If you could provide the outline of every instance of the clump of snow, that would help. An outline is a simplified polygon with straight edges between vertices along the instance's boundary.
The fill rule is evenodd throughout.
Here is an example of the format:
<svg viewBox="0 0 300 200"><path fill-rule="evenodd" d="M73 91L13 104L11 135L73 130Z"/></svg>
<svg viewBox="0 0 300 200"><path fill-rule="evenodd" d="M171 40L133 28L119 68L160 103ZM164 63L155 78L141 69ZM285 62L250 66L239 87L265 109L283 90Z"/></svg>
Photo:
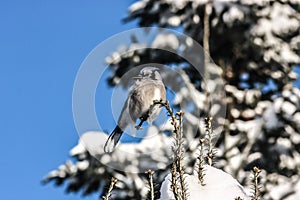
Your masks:
<svg viewBox="0 0 300 200"><path fill-rule="evenodd" d="M80 137L80 139L78 145L77 145L70 151L70 155L72 156L76 156L77 155L82 154L87 151L89 151L91 155L96 155L105 153L104 152L104 146L106 141L108 137L108 135L104 133L95 131L90 131L85 133Z"/></svg>
<svg viewBox="0 0 300 200"><path fill-rule="evenodd" d="M122 143L118 144L118 145L113 153L108 155L104 153L104 145L108 137L108 135L102 132L92 131L84 133L81 137L77 146L76 146L69 152L73 156L81 156L88 152L97 159L103 164L116 169L125 171L130 172L143 172L150 168L154 170L157 169L162 169L166 167L171 161L171 150L165 147L172 146L173 139L163 134L159 134L158 128L154 126L150 126L148 130L148 134L141 142L137 143ZM77 167L81 169L85 169L89 166L88 163L81 162L83 163L78 163Z"/></svg>
<svg viewBox="0 0 300 200"><path fill-rule="evenodd" d="M270 191L267 195L268 200L269 199L278 200L284 199L285 200L296 200L300 199L300 180L296 177L298 176L293 176L288 178L280 175L274 174L269 175L272 176L274 180L272 181L276 181L276 185L272 185L268 184L267 185L266 187L268 187ZM294 192L289 191L292 187L294 190Z"/></svg>
<svg viewBox="0 0 300 200"><path fill-rule="evenodd" d="M146 6L146 2L144 1L138 1L136 2L130 6L128 10L129 10L130 13L133 13L144 8Z"/></svg>
<svg viewBox="0 0 300 200"><path fill-rule="evenodd" d="M170 26L179 26L181 22L181 21L180 17L176 16L173 16L169 18L168 19L167 21Z"/></svg>
<svg viewBox="0 0 300 200"><path fill-rule="evenodd" d="M211 166L205 164L204 171L205 175L204 178L204 184L206 185L201 185L201 184L196 173L192 175L185 175L185 179L186 183L188 189L189 199L195 200L198 199L211 200L228 199L232 200L236 198L236 197L240 197L245 200L250 200L251 198L249 193L239 184L237 180L230 175L221 170ZM165 180L162 184L160 192L161 192L161 200L175 199L173 193L171 189L171 174L168 174L165 179Z"/></svg>
<svg viewBox="0 0 300 200"><path fill-rule="evenodd" d="M295 105L287 101L285 101L282 105L282 109L283 113L287 115L287 116L291 116L297 109Z"/></svg>
<svg viewBox="0 0 300 200"><path fill-rule="evenodd" d="M179 41L176 35L167 33L168 34L159 34L154 40L152 44L152 47L155 48L165 48L173 50L176 50L179 46ZM175 22L175 20L174 18L172 23L181 23L179 22Z"/></svg>
<svg viewBox="0 0 300 200"><path fill-rule="evenodd" d="M263 118L265 122L265 128L269 130L271 130L277 128L280 123L276 114L274 106L270 105L270 107L269 105L263 115Z"/></svg>
<svg viewBox="0 0 300 200"><path fill-rule="evenodd" d="M229 10L229 11L224 14L223 17L224 22L228 23L229 24L233 24L234 21L242 21L244 17L244 13L242 12L238 6L232 6Z"/></svg>

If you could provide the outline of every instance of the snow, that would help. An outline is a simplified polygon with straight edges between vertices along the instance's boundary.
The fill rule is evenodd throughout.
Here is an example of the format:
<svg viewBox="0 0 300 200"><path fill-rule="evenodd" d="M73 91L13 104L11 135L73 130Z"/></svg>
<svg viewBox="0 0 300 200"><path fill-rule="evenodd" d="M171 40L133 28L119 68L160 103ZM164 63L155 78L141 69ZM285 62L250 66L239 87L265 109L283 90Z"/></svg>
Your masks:
<svg viewBox="0 0 300 200"><path fill-rule="evenodd" d="M242 117L246 119L250 119L255 117L256 114L254 110L251 109L247 109L242 112Z"/></svg>
<svg viewBox="0 0 300 200"><path fill-rule="evenodd" d="M178 9L179 10L184 8L188 1L186 0L163 0L166 2L171 4L172 6L173 4L173 7Z"/></svg>
<svg viewBox="0 0 300 200"><path fill-rule="evenodd" d="M274 186L270 188L269 197L270 195L269 199L277 200L281 199L288 200L296 200L300 199L300 180L296 177L298 176L294 176L287 178L279 175L275 175L274 173L274 179L278 180L277 181L277 184ZM295 192L290 192L291 190L292 187Z"/></svg>
<svg viewBox="0 0 300 200"><path fill-rule="evenodd" d="M253 161L258 160L262 158L263 156L261 152L256 152L254 153L249 155L247 159L247 162L250 163L255 162Z"/></svg>
<svg viewBox="0 0 300 200"><path fill-rule="evenodd" d="M295 9L294 11L289 5L284 5L277 2L275 3L274 3L272 12L271 13L272 25L273 23L272 29L275 34L280 35L288 34L298 29L300 23L297 19L288 17L295 13Z"/></svg>
<svg viewBox="0 0 300 200"><path fill-rule="evenodd" d="M285 62L290 63L294 62L299 63L300 61L300 60L299 56L290 49L290 47L286 45L282 45L281 47L280 56L283 60Z"/></svg>
<svg viewBox="0 0 300 200"><path fill-rule="evenodd" d="M299 55L297 55L292 46L295 46L283 42L278 36L287 36L292 34L299 30L300 24L299 17L295 11L291 6L287 4L283 4L279 2L275 2L271 7L266 7L257 12L261 17L258 21L257 26L254 26L252 30L252 34L254 37L254 41L258 46L262 46L266 49L263 56L265 61L268 62L274 60L281 64L288 63L299 63L300 59ZM293 39L297 40L295 36ZM296 43L290 42L294 45Z"/></svg>
<svg viewBox="0 0 300 200"><path fill-rule="evenodd" d="M243 155L240 154L240 152L237 147L234 147L228 154L229 160L229 164L231 169L229 170L233 171L231 170L237 171L240 166L241 166L243 159Z"/></svg>
<svg viewBox="0 0 300 200"><path fill-rule="evenodd" d="M72 156L76 156L81 154L85 152L86 150L82 142L79 142L79 144L72 148L69 153L71 157Z"/></svg>
<svg viewBox="0 0 300 200"><path fill-rule="evenodd" d="M157 169L162 169L166 167L171 161L172 157L167 155L171 154L170 146L172 146L173 138L167 136L163 134L159 134L157 127L151 125L148 129L148 135L139 143L122 143L118 144L118 145L113 153L108 155L104 153L104 145L108 137L106 133L94 131L87 132L82 135L78 144L69 152L73 156L79 156L83 154L88 151L91 155L98 159L103 164L116 169L134 172L144 172L150 168L154 170ZM79 162L77 168L86 169L89 165L89 163Z"/></svg>
<svg viewBox="0 0 300 200"><path fill-rule="evenodd" d="M89 131L89 132L84 133L80 138L78 145L75 146L70 152L71 155L78 155L83 153L87 151L88 150L89 151L91 155L96 155L105 153L104 152L103 147L104 149L104 145L108 137L108 135L102 132L93 131Z"/></svg>
<svg viewBox="0 0 300 200"><path fill-rule="evenodd" d="M146 2L144 1L138 1L136 2L130 6L128 10L129 10L129 12L133 13L144 8L146 6Z"/></svg>
<svg viewBox="0 0 300 200"><path fill-rule="evenodd" d="M155 48L165 48L169 49L174 50L178 49L179 45L179 41L176 35L167 33L165 34L159 34L154 40L152 44L152 47Z"/></svg>
<svg viewBox="0 0 300 200"><path fill-rule="evenodd" d="M89 166L89 162L86 160L82 160L84 161L78 161L76 164L77 168L82 171L87 169Z"/></svg>
<svg viewBox="0 0 300 200"><path fill-rule="evenodd" d="M237 142L241 139L239 137L231 136L229 133L227 137L226 135L226 140L224 141L225 143L226 149L231 149L239 143Z"/></svg>
<svg viewBox="0 0 300 200"><path fill-rule="evenodd" d="M223 19L225 23L229 24L233 24L234 21L242 21L244 17L244 13L236 6L232 6L229 10L229 12L227 12L223 15Z"/></svg>
<svg viewBox="0 0 300 200"><path fill-rule="evenodd" d="M247 90L245 94L245 101L247 105L251 105L255 103L258 98L260 97L261 93L261 91L253 89L249 90Z"/></svg>
<svg viewBox="0 0 300 200"><path fill-rule="evenodd" d="M293 115L294 120L298 127L298 130L300 130L299 126L300 128L300 112L297 112L297 113Z"/></svg>
<svg viewBox="0 0 300 200"><path fill-rule="evenodd" d="M179 26L181 22L181 21L180 17L176 16L173 16L167 19L169 20L167 21L170 26Z"/></svg>
<svg viewBox="0 0 300 200"><path fill-rule="evenodd" d="M251 200L249 193L230 175L221 170L210 166L205 164L204 169L205 173L204 180L204 186L202 186L198 179L198 177L196 173L192 175L185 175L185 178L188 188L189 199L194 200L201 198L201 199L210 200L229 199L233 200L238 196L245 200ZM160 190L161 194L161 200L175 199L173 194L171 190L171 174L168 174L163 182Z"/></svg>
<svg viewBox="0 0 300 200"><path fill-rule="evenodd" d="M196 25L197 24L200 22L200 18L199 15L194 15L193 17L193 21Z"/></svg>
<svg viewBox="0 0 300 200"><path fill-rule="evenodd" d="M273 188L272 189L270 192L270 196L271 196L273 200L280 200L281 198L281 196L285 196L289 190L290 186L291 188L290 184L283 184L285 185L280 185L276 186Z"/></svg>
<svg viewBox="0 0 300 200"><path fill-rule="evenodd" d="M279 124L279 121L275 112L275 110L274 106L270 105L263 114L263 118L265 122L265 128L269 130L271 130L277 128Z"/></svg>
<svg viewBox="0 0 300 200"><path fill-rule="evenodd" d="M274 109L276 113L279 113L282 105L284 101L285 100L281 97L279 97L280 98L276 98L274 101L274 102L273 106L274 104Z"/></svg>
<svg viewBox="0 0 300 200"><path fill-rule="evenodd" d="M287 97L287 99L288 97L290 101L298 107L300 107L300 98L293 94Z"/></svg>
<svg viewBox="0 0 300 200"><path fill-rule="evenodd" d="M297 109L295 105L287 101L285 101L282 105L282 109L283 113L289 116L291 116Z"/></svg>
<svg viewBox="0 0 300 200"><path fill-rule="evenodd" d="M230 110L230 114L231 112L232 117L237 118L240 116L240 111L238 109L234 108Z"/></svg>
<svg viewBox="0 0 300 200"><path fill-rule="evenodd" d="M295 186L294 189L295 187L295 193L288 197L286 200L291 200L300 199L300 181L299 179Z"/></svg>
<svg viewBox="0 0 300 200"><path fill-rule="evenodd" d="M244 99L244 92L240 90L239 90L235 87L231 85L227 85L226 84L225 89L228 93L234 94L232 95L237 99L238 103L242 103Z"/></svg>
<svg viewBox="0 0 300 200"><path fill-rule="evenodd" d="M268 1L260 0L241 0L242 4L249 5L256 5L263 6L263 5L268 3Z"/></svg>

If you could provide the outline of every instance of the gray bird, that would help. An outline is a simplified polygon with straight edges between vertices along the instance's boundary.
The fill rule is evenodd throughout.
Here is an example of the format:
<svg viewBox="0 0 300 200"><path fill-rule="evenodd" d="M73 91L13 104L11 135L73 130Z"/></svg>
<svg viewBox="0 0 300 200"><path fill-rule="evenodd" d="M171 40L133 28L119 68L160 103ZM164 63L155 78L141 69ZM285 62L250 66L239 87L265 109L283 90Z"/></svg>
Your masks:
<svg viewBox="0 0 300 200"><path fill-rule="evenodd" d="M153 105L153 100L159 100L166 101L166 91L161 77L158 71L159 69L155 67L144 67L140 72L134 83L131 87L126 101L119 117L117 125L106 141L104 148L104 152L108 153L112 152L117 144L124 130L129 126L135 125L138 118L141 122L134 128L141 129L142 124L146 121L151 124L153 121L159 114L161 110L161 105Z"/></svg>

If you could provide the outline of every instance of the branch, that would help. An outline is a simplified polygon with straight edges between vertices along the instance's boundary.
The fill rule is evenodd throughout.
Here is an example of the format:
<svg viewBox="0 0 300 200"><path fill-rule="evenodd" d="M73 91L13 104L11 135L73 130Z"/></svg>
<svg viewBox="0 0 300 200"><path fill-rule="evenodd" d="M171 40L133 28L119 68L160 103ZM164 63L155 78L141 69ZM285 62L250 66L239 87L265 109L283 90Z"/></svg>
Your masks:
<svg viewBox="0 0 300 200"><path fill-rule="evenodd" d="M183 117L183 113L184 112L180 111L175 114L178 116L179 116L179 123L178 130L179 128L178 134L176 138L178 151L177 158L177 166L179 170L179 175L180 183L182 194L183 199L187 199L187 189L184 177L184 171L182 162L183 158L183 150L182 145L183 141L182 136L183 138L183 120L182 115Z"/></svg>
<svg viewBox="0 0 300 200"><path fill-rule="evenodd" d="M197 159L199 160L198 167L198 179L200 182L202 186L206 185L204 183L204 175L205 177L204 170L204 147L205 139L200 139L200 153Z"/></svg>
<svg viewBox="0 0 300 200"><path fill-rule="evenodd" d="M211 166L213 165L213 161L215 153L214 153L212 138L213 140L213 135L211 123L212 117L206 117L205 120L206 133L206 137L208 144L208 150L206 158L207 159L207 163Z"/></svg>
<svg viewBox="0 0 300 200"><path fill-rule="evenodd" d="M103 195L103 200L108 200L111 195L111 193L114 187L118 180L116 178L112 177L111 180L111 182L107 193L104 197Z"/></svg>
<svg viewBox="0 0 300 200"><path fill-rule="evenodd" d="M169 114L171 118L171 124L173 125L174 129L175 139L175 143L173 147L174 158L171 171L172 173L171 188L173 192L174 196L176 200L179 198L179 199L186 200L187 198L187 189L184 177L185 172L184 171L182 162L183 158L183 154L184 154L182 146L183 140L183 131L182 127L183 119L182 117L184 112L180 111L175 114L174 113L170 106L168 101L164 102L161 100L159 101L155 100L154 102L153 100L153 105L159 104L165 107ZM179 172L179 179L180 183L178 188L177 178ZM179 186L181 191L178 190ZM179 125L178 123L179 120Z"/></svg>
<svg viewBox="0 0 300 200"><path fill-rule="evenodd" d="M204 16L204 30L203 41L203 45L205 53L204 55L205 65L210 62L210 51L209 44L210 30L209 21L210 15L212 11L212 8L210 3L208 3L205 5Z"/></svg>
<svg viewBox="0 0 300 200"><path fill-rule="evenodd" d="M153 181L153 177L154 171L149 169L146 173L148 174L149 189L150 193L150 200L154 200L154 190Z"/></svg>
<svg viewBox="0 0 300 200"><path fill-rule="evenodd" d="M204 60L204 82L207 84L210 79L210 73L208 69L208 66L210 62L210 49L209 45L210 29L209 21L210 15L212 11L212 7L210 3L209 2L205 5L204 12L204 28L203 26L204 31L203 36ZM205 92L206 98L205 104L206 102L207 110L210 110L209 94L208 90L206 88Z"/></svg>
<svg viewBox="0 0 300 200"><path fill-rule="evenodd" d="M258 181L259 175L261 171L258 167L254 166L256 167L253 167L253 172L254 176L253 180L254 190L254 198L253 196L252 200L259 200L259 179Z"/></svg>

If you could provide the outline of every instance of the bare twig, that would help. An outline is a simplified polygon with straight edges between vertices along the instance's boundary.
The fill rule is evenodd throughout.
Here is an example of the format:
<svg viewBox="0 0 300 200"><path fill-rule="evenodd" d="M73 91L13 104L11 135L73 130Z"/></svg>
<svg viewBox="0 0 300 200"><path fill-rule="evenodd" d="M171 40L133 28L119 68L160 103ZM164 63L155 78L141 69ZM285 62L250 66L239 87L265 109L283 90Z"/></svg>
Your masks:
<svg viewBox="0 0 300 200"><path fill-rule="evenodd" d="M236 197L235 200L244 200L240 197Z"/></svg>
<svg viewBox="0 0 300 200"><path fill-rule="evenodd" d="M212 166L214 157L213 146L213 141L212 143L213 135L211 123L212 117L206 117L205 120L206 136L207 141L208 145L208 150L206 158L207 159L207 163L211 166Z"/></svg>
<svg viewBox="0 0 300 200"><path fill-rule="evenodd" d="M146 173L148 174L149 189L150 193L150 200L154 200L154 192L153 177L154 171L149 169Z"/></svg>
<svg viewBox="0 0 300 200"><path fill-rule="evenodd" d="M205 64L209 63L210 61L210 52L209 43L210 31L209 20L212 9L212 7L210 3L208 3L205 5L204 18L204 27L203 42L203 46L206 54L205 57Z"/></svg>
<svg viewBox="0 0 300 200"><path fill-rule="evenodd" d="M253 196L252 200L259 200L259 194L260 196L259 191L259 175L261 171L258 167L254 166L256 167L253 167L253 173L254 177L253 177L254 193L254 198Z"/></svg>
<svg viewBox="0 0 300 200"><path fill-rule="evenodd" d="M204 147L205 139L200 139L200 152L198 158L197 158L199 163L198 164L198 179L203 187L205 185L204 182L204 175L205 177L204 170Z"/></svg>
<svg viewBox="0 0 300 200"><path fill-rule="evenodd" d="M211 3L209 2L205 5L204 12L204 24L203 31L204 29L203 38L204 57L204 82L207 84L210 79L210 73L208 68L210 61L210 50L209 43L210 31L210 27L209 20L212 9ZM205 98L205 103L207 110L210 110L211 104L210 106L209 97L209 93L207 89L205 91L206 100Z"/></svg>
<svg viewBox="0 0 300 200"><path fill-rule="evenodd" d="M171 171L172 173L171 188L173 192L174 196L176 200L179 199L186 200L187 198L187 189L184 177L185 172L184 171L182 162L184 153L183 150L182 143L183 145L183 133L182 124L183 120L182 115L183 117L183 112L181 111L174 113L170 106L168 101L164 102L161 100L159 101L155 101L154 100L153 105L159 104L165 107L169 114L171 118L171 124L172 124L174 128L175 142L173 148L174 158ZM179 173L179 186L177 180L177 179Z"/></svg>
<svg viewBox="0 0 300 200"><path fill-rule="evenodd" d="M104 197L103 195L103 200L108 200L111 195L111 193L114 187L118 180L116 178L112 177L111 180L111 182L107 193Z"/></svg>
<svg viewBox="0 0 300 200"><path fill-rule="evenodd" d="M172 164L171 175L172 173L171 183L171 187L173 194L175 198L175 200L179 200L180 198L178 187L177 180L177 169L176 162L173 162Z"/></svg>
<svg viewBox="0 0 300 200"><path fill-rule="evenodd" d="M182 162L183 158L183 149L182 145L183 141L183 113L184 112L180 111L175 114L179 117L179 123L178 130L179 128L178 134L176 138L177 142L177 146L178 150L177 155L177 166L179 170L179 175L180 183L182 194L183 199L187 199L187 189L184 177L185 172L184 171Z"/></svg>
<svg viewBox="0 0 300 200"><path fill-rule="evenodd" d="M174 113L169 104L169 101L155 100L153 102L153 106L157 105L158 104L165 107L171 118L171 121L173 122L171 122L174 127L174 131L177 135L178 128L177 121L177 119Z"/></svg>

